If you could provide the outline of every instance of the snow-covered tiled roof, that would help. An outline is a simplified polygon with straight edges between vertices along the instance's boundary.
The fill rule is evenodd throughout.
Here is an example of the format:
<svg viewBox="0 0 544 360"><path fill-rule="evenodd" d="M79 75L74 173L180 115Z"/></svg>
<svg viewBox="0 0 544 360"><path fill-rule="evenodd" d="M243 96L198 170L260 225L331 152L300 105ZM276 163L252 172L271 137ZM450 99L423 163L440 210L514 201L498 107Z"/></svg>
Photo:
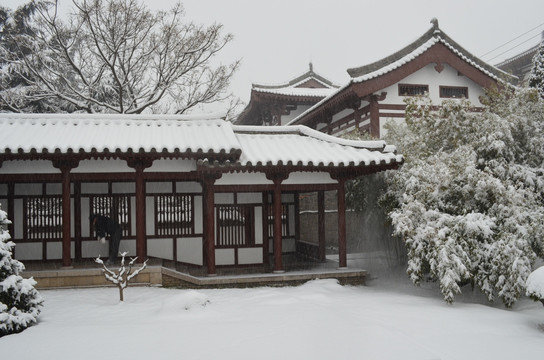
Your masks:
<svg viewBox="0 0 544 360"><path fill-rule="evenodd" d="M394 147L388 147L386 152L386 145L384 141L360 141L343 139L328 135L304 126L273 126L269 127L255 126L234 126L234 130L241 145L242 151L239 161L242 166L286 165L301 166L324 166L328 167L349 166L367 166L377 164L387 164L402 163L403 157L394 153Z"/></svg>
<svg viewBox="0 0 544 360"><path fill-rule="evenodd" d="M403 157L394 153L394 147L389 146L383 141L360 141L337 138L303 126L237 126L220 119L200 119L193 117L170 115L116 115L98 114L94 115L76 114L0 114L0 160L6 155L12 156L31 154L35 157L71 153L77 154L130 153L162 153L195 154L206 163L209 157L217 159L215 155L230 154L229 163L235 166L283 166L322 167L385 165L402 163Z"/></svg>
<svg viewBox="0 0 544 360"><path fill-rule="evenodd" d="M153 151L205 153L228 153L239 151L239 144L232 131L230 123L217 119L198 120L197 118L177 115L149 115L71 114L0 114L0 154L11 152L62 153L75 152L94 153L112 152L149 152Z"/></svg>
<svg viewBox="0 0 544 360"><path fill-rule="evenodd" d="M501 81L502 77L512 76L498 68L484 62L463 48L440 29L437 20L433 19L431 22L433 25L427 32L415 41L397 52L383 59L367 65L357 68L348 69L348 73L352 76L352 83L363 82L388 73L415 59L437 43L441 43L448 48L463 60L483 72L488 76L497 81Z"/></svg>
<svg viewBox="0 0 544 360"><path fill-rule="evenodd" d="M282 95L292 96L311 97L316 97L321 98L329 95L336 91L336 88L312 88L296 87L288 86L290 87L274 88L262 88L254 87L253 91L264 93Z"/></svg>

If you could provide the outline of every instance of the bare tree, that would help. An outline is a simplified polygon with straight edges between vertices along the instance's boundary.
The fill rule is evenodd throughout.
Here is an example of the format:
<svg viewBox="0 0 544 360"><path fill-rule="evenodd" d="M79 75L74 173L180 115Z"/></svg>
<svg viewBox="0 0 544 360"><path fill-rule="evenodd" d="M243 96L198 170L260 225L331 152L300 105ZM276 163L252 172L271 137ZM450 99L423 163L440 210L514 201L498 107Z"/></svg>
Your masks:
<svg viewBox="0 0 544 360"><path fill-rule="evenodd" d="M0 48L0 56L11 72L25 79L26 83L39 91L42 96L53 96L77 110L89 112L128 113L132 114L151 111L183 113L197 105L219 101L232 97L228 92L231 77L239 65L239 61L226 65L213 66L214 58L232 39L232 34L222 35L222 24L204 26L184 21L184 11L180 2L169 11L152 12L137 0L73 0L74 11L65 22L60 18L57 2L40 2L37 8L35 32L32 36L25 34L14 34L15 49ZM17 98L13 93L0 101ZM16 107L16 102L12 102L9 106Z"/></svg>
<svg viewBox="0 0 544 360"><path fill-rule="evenodd" d="M146 268L148 260L145 261L140 268L131 273L133 265L137 258L132 258L128 265L128 269L126 268L125 263L125 259L127 252L123 252L121 255L121 265L117 272L111 270L104 264L103 260L99 257L95 259L95 262L102 265L105 278L117 286L119 290L120 300L121 302L124 301L124 297L123 293L124 289L128 287L128 284L130 280L137 276L140 272Z"/></svg>

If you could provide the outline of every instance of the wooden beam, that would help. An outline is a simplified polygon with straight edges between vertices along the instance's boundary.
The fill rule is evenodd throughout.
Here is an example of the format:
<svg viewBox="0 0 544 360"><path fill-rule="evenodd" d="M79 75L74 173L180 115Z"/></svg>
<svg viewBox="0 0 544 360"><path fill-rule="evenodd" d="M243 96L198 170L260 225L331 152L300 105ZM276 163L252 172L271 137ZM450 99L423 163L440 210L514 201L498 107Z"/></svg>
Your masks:
<svg viewBox="0 0 544 360"><path fill-rule="evenodd" d="M318 192L318 232L319 254L319 260L323 262L325 261L325 240L326 242L325 235L325 194L322 190Z"/></svg>
<svg viewBox="0 0 544 360"><path fill-rule="evenodd" d="M339 259L339 268L347 268L347 255L346 232L345 203L345 187L344 189L345 180L339 177L338 182L337 198L338 208L338 237Z"/></svg>

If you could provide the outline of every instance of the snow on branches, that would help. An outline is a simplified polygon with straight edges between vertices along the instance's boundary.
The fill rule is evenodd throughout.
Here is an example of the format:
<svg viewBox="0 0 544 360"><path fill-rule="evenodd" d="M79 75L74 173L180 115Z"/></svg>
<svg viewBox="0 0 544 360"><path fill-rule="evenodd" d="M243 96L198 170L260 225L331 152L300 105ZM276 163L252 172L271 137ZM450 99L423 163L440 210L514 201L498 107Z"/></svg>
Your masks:
<svg viewBox="0 0 544 360"><path fill-rule="evenodd" d="M127 287L130 280L137 276L140 272L146 268L148 260L145 261L140 268L131 273L133 265L138 258L132 258L128 264L128 270L125 264L125 257L128 252L122 252L121 255L121 263L120 267L117 272L113 271L108 268L100 257L96 258L95 262L103 266L103 272L106 279L116 285L119 289L120 301L124 301L123 291Z"/></svg>
<svg viewBox="0 0 544 360"><path fill-rule="evenodd" d="M36 283L32 278L28 279L24 279L20 274L24 269L24 265L20 262L12 258L12 250L15 244L9 240L10 236L5 228L10 222L7 218L5 212L0 209L0 337L5 335L22 331L26 328L36 323L42 307L43 301L40 295L34 287Z"/></svg>
<svg viewBox="0 0 544 360"><path fill-rule="evenodd" d="M407 159L403 168L388 177L389 187L381 202L386 206L396 234L405 240L408 253L408 274L415 284L425 279L438 280L445 300L451 303L464 284L472 284L480 288L492 302L497 296L509 307L524 293L526 280L536 257L544 255L544 167L544 145L542 140L544 129L544 106L533 91L521 91L507 94L497 92L490 97L489 105L481 112L472 112L467 101L445 101L439 111L433 110L429 98L408 100L406 125L391 125L387 141L396 144Z"/></svg>

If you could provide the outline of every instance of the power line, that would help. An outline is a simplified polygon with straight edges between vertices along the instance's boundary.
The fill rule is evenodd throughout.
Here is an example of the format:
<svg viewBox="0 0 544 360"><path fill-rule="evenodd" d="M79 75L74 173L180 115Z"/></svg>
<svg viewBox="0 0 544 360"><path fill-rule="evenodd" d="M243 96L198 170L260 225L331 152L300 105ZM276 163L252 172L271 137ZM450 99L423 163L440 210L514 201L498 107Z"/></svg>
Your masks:
<svg viewBox="0 0 544 360"><path fill-rule="evenodd" d="M489 62L502 55L518 47L539 36L541 35L539 34L537 34L521 43L511 48L510 48L503 52L499 54L488 60L487 61Z"/></svg>
<svg viewBox="0 0 544 360"><path fill-rule="evenodd" d="M544 25L544 23L542 23L529 30L513 39L507 42L488 52L480 56L483 57L507 45L520 38L534 30ZM489 61L494 59L495 58L489 60ZM512 47L510 50L513 49Z"/></svg>

